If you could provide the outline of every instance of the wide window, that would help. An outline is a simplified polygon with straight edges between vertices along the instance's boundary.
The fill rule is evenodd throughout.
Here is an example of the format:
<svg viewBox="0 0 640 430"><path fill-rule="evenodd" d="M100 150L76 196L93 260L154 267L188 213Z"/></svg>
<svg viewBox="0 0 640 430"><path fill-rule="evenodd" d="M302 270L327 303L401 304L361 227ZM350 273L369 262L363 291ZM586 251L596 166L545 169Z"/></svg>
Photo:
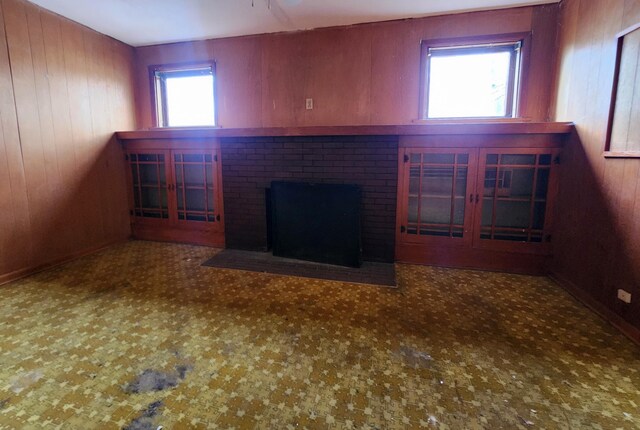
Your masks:
<svg viewBox="0 0 640 430"><path fill-rule="evenodd" d="M423 83L422 114L424 119L453 118L503 118L516 117L519 91L523 40L518 39L487 43L444 42L436 43L423 42Z"/></svg>
<svg viewBox="0 0 640 430"><path fill-rule="evenodd" d="M162 68L156 67L152 69L154 84L157 126L162 127L214 126L216 122L214 81L215 77L213 64L204 66L175 68Z"/></svg>

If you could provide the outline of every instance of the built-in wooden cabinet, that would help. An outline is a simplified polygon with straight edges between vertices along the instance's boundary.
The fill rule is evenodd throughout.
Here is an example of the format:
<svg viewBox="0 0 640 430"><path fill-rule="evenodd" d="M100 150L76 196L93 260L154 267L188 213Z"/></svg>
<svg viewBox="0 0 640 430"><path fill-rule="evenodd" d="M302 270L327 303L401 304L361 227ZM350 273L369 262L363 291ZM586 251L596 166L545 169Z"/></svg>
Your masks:
<svg viewBox="0 0 640 430"><path fill-rule="evenodd" d="M478 147L446 148L414 146L399 148L399 173L396 258L401 261L537 273L544 264L544 259L550 252L553 205L557 187L557 166L559 149L551 147L523 148L517 147L482 148Z"/></svg>
<svg viewBox="0 0 640 430"><path fill-rule="evenodd" d="M154 149L151 141L139 145L133 144L128 145L125 152L128 165L132 230L134 237L153 240L164 240L220 246L224 245L223 208L221 181L221 173L219 167L219 149L215 144L208 148L190 149ZM166 147L166 143L157 145Z"/></svg>

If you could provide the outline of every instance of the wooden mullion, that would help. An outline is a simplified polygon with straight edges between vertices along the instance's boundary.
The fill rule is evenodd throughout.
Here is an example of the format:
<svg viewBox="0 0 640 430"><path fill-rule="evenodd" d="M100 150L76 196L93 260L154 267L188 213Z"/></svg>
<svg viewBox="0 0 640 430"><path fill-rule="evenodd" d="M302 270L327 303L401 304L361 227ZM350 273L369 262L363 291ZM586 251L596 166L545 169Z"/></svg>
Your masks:
<svg viewBox="0 0 640 430"><path fill-rule="evenodd" d="M138 178L137 190L139 197L139 207L142 208L142 184L140 172L140 165L138 161L138 155L136 158L136 167ZM135 207L135 202L134 205Z"/></svg>
<svg viewBox="0 0 640 430"><path fill-rule="evenodd" d="M534 177L532 182L532 186L530 202L530 213L528 233L528 237L527 242L531 242L531 231L533 227L533 219L534 213L536 192L536 188L538 176L538 169L539 171L538 163L539 153L536 157L536 165L534 168Z"/></svg>
<svg viewBox="0 0 640 430"><path fill-rule="evenodd" d="M203 160L201 164L202 166L203 176L203 180L205 199L205 222L209 223L208 216L208 212L209 208L208 201L207 177L206 166L207 168L206 154L207 153L203 154ZM212 159L213 161L213 156Z"/></svg>
<svg viewBox="0 0 640 430"><path fill-rule="evenodd" d="M455 195L457 176L457 162L458 154L454 153L453 174L452 182L451 197L449 228L449 237L452 237L453 224L453 220L455 209Z"/></svg>
<svg viewBox="0 0 640 430"><path fill-rule="evenodd" d="M181 184L182 190L182 204L183 202L182 212L184 216L184 220L186 221L187 216L186 193L186 184L184 176L184 153L181 153L181 162L177 163L180 167Z"/></svg>
<svg viewBox="0 0 640 430"><path fill-rule="evenodd" d="M500 173L501 171L499 166L496 166L496 175L494 187L494 192L492 204L492 209L491 232L491 240L495 239L494 238L494 234L496 218L497 201L498 193L497 194ZM485 166L485 178L487 170Z"/></svg>

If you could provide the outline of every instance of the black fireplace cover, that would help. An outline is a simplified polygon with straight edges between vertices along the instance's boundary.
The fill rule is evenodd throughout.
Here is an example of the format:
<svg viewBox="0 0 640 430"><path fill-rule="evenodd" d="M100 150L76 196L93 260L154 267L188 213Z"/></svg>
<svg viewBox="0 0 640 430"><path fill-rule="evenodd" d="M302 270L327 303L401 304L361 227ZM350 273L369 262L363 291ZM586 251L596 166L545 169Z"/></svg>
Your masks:
<svg viewBox="0 0 640 430"><path fill-rule="evenodd" d="M272 181L271 186L271 203L273 255L277 256L359 268L362 262L361 251L361 189L358 185L344 184L318 184L295 182Z"/></svg>

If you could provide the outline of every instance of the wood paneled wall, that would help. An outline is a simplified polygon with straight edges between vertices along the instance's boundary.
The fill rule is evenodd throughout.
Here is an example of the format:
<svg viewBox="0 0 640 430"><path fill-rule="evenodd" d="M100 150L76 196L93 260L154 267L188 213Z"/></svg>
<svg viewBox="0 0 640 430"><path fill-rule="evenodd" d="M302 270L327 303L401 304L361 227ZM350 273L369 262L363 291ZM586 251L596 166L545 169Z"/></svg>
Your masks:
<svg viewBox="0 0 640 430"><path fill-rule="evenodd" d="M607 159L603 156L614 73L616 50L616 33L640 21L640 0L562 0L560 16L558 78L555 119L561 121L575 121L576 131L562 157L558 217L555 234L554 273L587 302L611 319L640 341L640 159ZM632 293L632 304L628 305L616 298L617 288L622 288Z"/></svg>
<svg viewBox="0 0 640 430"><path fill-rule="evenodd" d="M125 238L129 235L129 227L123 154L119 144L111 139L114 130L135 128L133 49L121 43L37 7L23 0L0 0L0 282L10 279L35 268L62 260Z"/></svg>
<svg viewBox="0 0 640 430"><path fill-rule="evenodd" d="M145 47L137 49L138 107L142 127L153 127L148 69L150 65L193 62L212 59L216 60L219 124L224 128L288 126L409 124L418 118L420 75L420 41L424 39L463 37L501 33L532 32L532 49L523 116L536 120L548 120L553 74L558 5L550 5L451 15L289 33L251 36ZM305 98L314 98L314 110L305 110Z"/></svg>

